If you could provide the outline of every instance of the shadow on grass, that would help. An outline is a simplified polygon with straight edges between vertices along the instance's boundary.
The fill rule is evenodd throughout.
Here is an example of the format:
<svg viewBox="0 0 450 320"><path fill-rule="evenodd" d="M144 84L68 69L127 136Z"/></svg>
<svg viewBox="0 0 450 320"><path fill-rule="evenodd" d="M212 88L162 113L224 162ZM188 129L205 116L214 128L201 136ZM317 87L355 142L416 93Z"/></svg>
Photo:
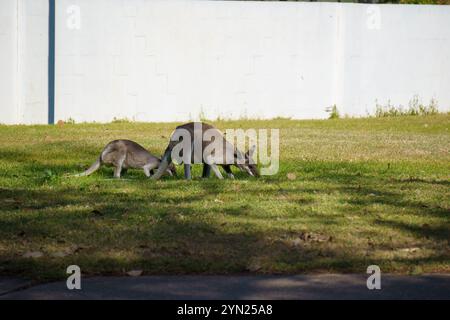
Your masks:
<svg viewBox="0 0 450 320"><path fill-rule="evenodd" d="M433 239L439 240L446 241L450 242L450 223L446 223L445 225L435 226L420 226L409 224L404 222L390 221L383 221L379 220L374 223L383 226L387 226L393 229L401 230L411 234L418 238Z"/></svg>
<svg viewBox="0 0 450 320"><path fill-rule="evenodd" d="M85 274L118 275L128 270L141 268L148 274L183 274L188 273L219 274L252 272L265 273L298 273L317 271L348 272L363 272L369 264L380 264L384 270L408 270L416 264L449 264L449 254L444 250L437 250L426 257L373 258L368 247L358 247L334 241L318 242L299 239L298 230L282 225L276 225L263 231L253 226L257 215L262 219L272 219L270 209L261 209L257 202L266 200L283 201L295 207L281 219L300 219L324 229L342 227L342 218L350 212L347 206L336 205L335 215L309 211L311 206L319 204L323 195L343 194L339 201L351 206L351 214L359 213L369 223L412 235L416 240L427 239L442 242L449 239L448 212L438 205L405 199L405 192L400 189L411 182L391 181L397 188L385 188L389 178L368 176L361 174L336 174L333 167L328 171L324 167L320 174L301 176L300 181L261 179L258 184L249 182L241 185L239 190L233 189L234 181L201 180L189 182L173 179L151 182L133 172L129 175L137 178L131 185L121 181L114 181L115 186L106 188L94 178L109 176L110 171L106 169L93 178L82 180L82 185L63 185L57 180L58 191L52 190L53 181L49 181L48 188L0 188L0 237L2 244L0 255L0 273L25 275L38 279L53 279L66 277L65 268L71 264L79 264ZM377 204L387 206L394 210L407 209L409 215L434 217L442 223L423 228L403 221L383 220L376 216L364 217L364 209ZM239 194L251 198L245 204L213 202L219 196L234 196ZM43 251L44 257L37 259L21 258L26 251ZM72 246L79 248L65 257L55 257L51 255ZM51 166L54 172L61 173L74 170L72 165ZM25 170L42 171L47 167L41 163L24 165ZM195 187L181 195L173 191L187 184ZM378 237L375 231L365 230L362 237ZM244 222L232 219L251 218ZM220 216L228 217L225 222ZM124 192L123 186L130 190ZM35 187L42 181L37 180Z"/></svg>
<svg viewBox="0 0 450 320"><path fill-rule="evenodd" d="M406 265L438 262L445 264L450 257L442 253L425 258L374 259L366 254L334 242L316 243L304 241L294 245L286 236L290 232L277 228L262 232L241 224L238 229L232 225L201 219L215 209L199 208L170 204L163 193L155 194L151 201L144 202L145 196L122 195L111 205L110 200L118 195L110 192L96 192L80 193L76 190L61 191L57 197L48 191L13 190L1 189L0 201L4 206L1 213L0 238L6 239L10 246L0 254L0 269L1 273L25 275L38 279L57 279L65 277L65 268L71 264L78 264L86 275L120 275L125 270L141 268L148 274L219 274L252 272L265 273L292 273L318 271L349 272L363 272L368 265L375 263L389 270L391 265ZM418 237L430 237L443 240L448 236L448 228L431 229L427 232L401 223L379 222L381 225L414 233ZM240 206L219 210L227 215L240 215L251 206ZM65 257L53 257L54 250L61 250L70 246L77 246L77 251ZM29 250L41 250L46 255L38 259L21 258L22 253ZM203 197L199 194L183 201L197 201Z"/></svg>

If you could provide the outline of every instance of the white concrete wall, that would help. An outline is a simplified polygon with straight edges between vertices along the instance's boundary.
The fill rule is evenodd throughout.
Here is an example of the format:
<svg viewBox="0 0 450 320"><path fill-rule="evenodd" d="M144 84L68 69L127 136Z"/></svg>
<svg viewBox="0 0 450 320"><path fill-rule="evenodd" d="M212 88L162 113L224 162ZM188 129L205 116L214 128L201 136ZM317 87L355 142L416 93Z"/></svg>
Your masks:
<svg viewBox="0 0 450 320"><path fill-rule="evenodd" d="M20 95L20 107L18 111L18 115L20 123L47 123L48 117L48 13L48 0L21 0L21 5L19 8L19 26L20 30L19 47L20 77L19 91Z"/></svg>
<svg viewBox="0 0 450 320"><path fill-rule="evenodd" d="M450 6L383 5L379 6L349 5L342 12L342 51L339 63L341 71L339 75L340 83L339 91L341 95L335 102L344 111L350 114L364 114L366 109L372 112L375 100L384 105L390 100L395 105L401 104L407 106L410 99L416 95L428 104L432 97L437 100L441 110L450 110ZM375 8L379 8L379 29L369 18L377 16Z"/></svg>
<svg viewBox="0 0 450 320"><path fill-rule="evenodd" d="M169 121L195 119L202 113L209 118L223 117L227 118L288 116L296 118L322 118L327 116L325 108L334 104L345 114L363 115L374 110L375 102L407 105L410 99L417 94L425 103L434 97L443 111L450 109L450 6L371 5L330 3L202 1L90 0L58 0L56 4L56 95L55 120L95 121L106 122L116 117L144 121ZM47 67L42 58L47 46L46 33L35 41L34 27L27 29L22 43L42 50L19 50L23 93L0 98L2 109L11 110L0 115L0 122L46 123ZM0 84L9 83L15 50L2 41L1 46L12 52L0 64L8 70L8 76L0 75ZM47 0L2 0L0 10L7 3L39 3L47 9ZM9 105L18 99L28 101L17 110ZM35 20L35 24L47 28L47 22ZM5 37L14 41L14 30Z"/></svg>
<svg viewBox="0 0 450 320"><path fill-rule="evenodd" d="M18 76L17 69L18 56L17 51L17 8L15 0L5 0L0 2L0 123L9 123L9 124L18 122L17 111L17 83L18 85L17 76Z"/></svg>
<svg viewBox="0 0 450 320"><path fill-rule="evenodd" d="M48 48L48 0L0 0L0 7L0 123L12 124L21 123L47 123L47 70Z"/></svg>
<svg viewBox="0 0 450 320"><path fill-rule="evenodd" d="M57 96L56 119L72 117L77 121L110 121L113 117L149 121L163 121L184 120L198 116L202 111L209 117L268 117L293 115L304 117L323 116L325 107L332 103L332 82L334 66L335 5L300 5L293 3L221 2L215 1L82 1L64 0L58 2L57 71ZM73 14L66 11L73 4L79 5L81 15L80 29L67 29L67 20L72 21Z"/></svg>

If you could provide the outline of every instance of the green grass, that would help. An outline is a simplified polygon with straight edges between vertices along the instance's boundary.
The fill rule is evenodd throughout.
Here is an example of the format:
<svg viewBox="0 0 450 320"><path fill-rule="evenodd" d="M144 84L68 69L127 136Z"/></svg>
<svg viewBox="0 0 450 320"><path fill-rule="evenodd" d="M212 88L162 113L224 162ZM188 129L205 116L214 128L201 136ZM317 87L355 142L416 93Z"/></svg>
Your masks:
<svg viewBox="0 0 450 320"><path fill-rule="evenodd" d="M302 121L287 120L215 122L218 128L279 128L281 144L280 173L255 180L236 171L236 180L199 179L201 168L195 165L193 181L183 181L181 166L178 178L165 178L157 182L147 179L141 171L129 170L123 180L112 180L112 169L106 168L87 178L65 178L63 174L81 172L94 161L105 144L113 139L126 138L139 142L156 154L162 153L175 124L148 123L72 124L57 126L0 126L0 274L25 276L38 280L62 279L69 264L78 264L85 275L121 275L132 269L143 269L145 274L173 274L196 273L220 274L254 272L263 273L364 272L369 264L378 264L383 272L407 273L428 272L450 272L450 131L450 115L412 117ZM41 258L23 258L24 253L42 251Z"/></svg>

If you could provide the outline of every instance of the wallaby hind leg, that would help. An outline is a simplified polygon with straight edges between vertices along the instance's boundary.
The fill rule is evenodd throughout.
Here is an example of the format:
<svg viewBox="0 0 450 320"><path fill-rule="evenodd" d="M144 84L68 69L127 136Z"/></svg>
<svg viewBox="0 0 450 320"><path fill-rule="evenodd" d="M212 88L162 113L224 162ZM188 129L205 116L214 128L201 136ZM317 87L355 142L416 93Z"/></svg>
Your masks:
<svg viewBox="0 0 450 320"><path fill-rule="evenodd" d="M211 164L210 166L213 171L218 179L223 179L223 177L218 168L216 164Z"/></svg>
<svg viewBox="0 0 450 320"><path fill-rule="evenodd" d="M191 180L191 165L189 164L184 164L184 171L185 179L187 180Z"/></svg>
<svg viewBox="0 0 450 320"><path fill-rule="evenodd" d="M205 163L203 166L202 177L203 178L209 178L211 170L211 166Z"/></svg>

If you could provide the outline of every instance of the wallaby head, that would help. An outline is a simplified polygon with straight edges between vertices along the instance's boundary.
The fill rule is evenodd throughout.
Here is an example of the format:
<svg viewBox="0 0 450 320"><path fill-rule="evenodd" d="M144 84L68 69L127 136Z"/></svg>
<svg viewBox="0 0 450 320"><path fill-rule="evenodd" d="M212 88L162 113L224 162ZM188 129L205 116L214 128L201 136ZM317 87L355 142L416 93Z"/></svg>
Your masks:
<svg viewBox="0 0 450 320"><path fill-rule="evenodd" d="M173 174L171 175L176 176L177 172L176 167L173 163L170 163L167 170L168 170Z"/></svg>
<svg viewBox="0 0 450 320"><path fill-rule="evenodd" d="M260 175L259 170L253 158L253 155L255 151L256 147L257 146L253 146L242 156L240 151L236 149L235 152L235 157L236 159L235 164L241 171L246 172L250 175L255 177L259 177ZM237 160L241 158L244 158L244 162L245 163L241 164Z"/></svg>

